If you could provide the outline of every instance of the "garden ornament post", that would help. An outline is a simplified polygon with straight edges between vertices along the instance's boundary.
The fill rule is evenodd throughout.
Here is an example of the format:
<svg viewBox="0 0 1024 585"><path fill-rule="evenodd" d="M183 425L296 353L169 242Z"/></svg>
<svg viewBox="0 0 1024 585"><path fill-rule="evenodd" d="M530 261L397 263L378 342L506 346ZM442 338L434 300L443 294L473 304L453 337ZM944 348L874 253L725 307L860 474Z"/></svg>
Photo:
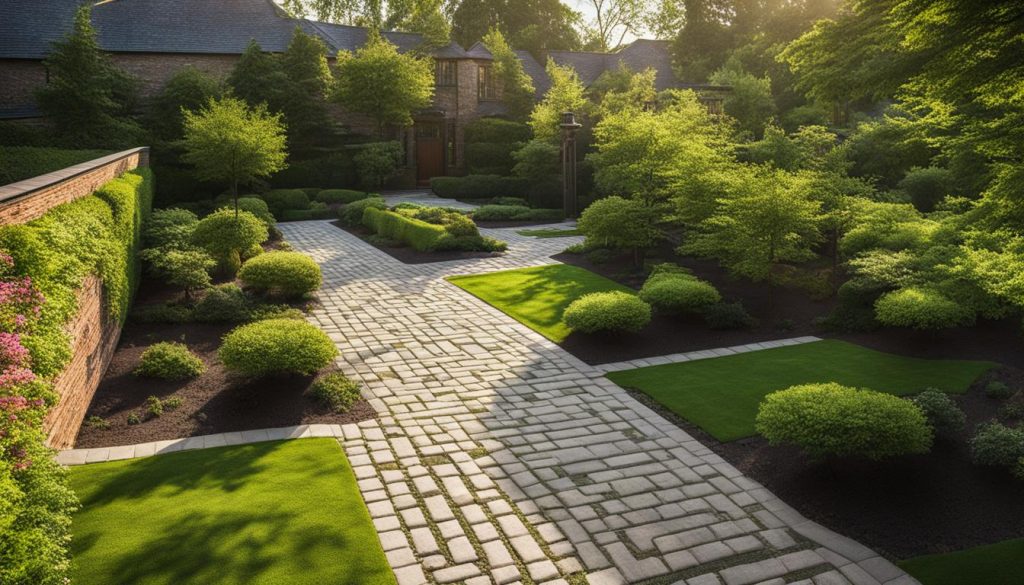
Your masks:
<svg viewBox="0 0 1024 585"><path fill-rule="evenodd" d="M576 133L583 126L576 121L574 111L563 112L560 127L562 131L562 168L563 190L563 202L564 210L566 218L576 218L578 214L577 189L576 140Z"/></svg>

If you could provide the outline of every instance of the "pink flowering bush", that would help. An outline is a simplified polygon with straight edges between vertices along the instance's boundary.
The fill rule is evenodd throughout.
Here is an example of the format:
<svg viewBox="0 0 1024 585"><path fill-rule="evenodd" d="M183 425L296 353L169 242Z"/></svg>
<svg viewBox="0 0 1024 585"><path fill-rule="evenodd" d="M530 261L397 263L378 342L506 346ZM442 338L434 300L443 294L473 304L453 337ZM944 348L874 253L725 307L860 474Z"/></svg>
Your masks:
<svg viewBox="0 0 1024 585"><path fill-rule="evenodd" d="M26 332L32 320L39 317L44 299L42 295L33 285L30 276L14 276L14 259L8 254L0 251L0 331L7 332Z"/></svg>

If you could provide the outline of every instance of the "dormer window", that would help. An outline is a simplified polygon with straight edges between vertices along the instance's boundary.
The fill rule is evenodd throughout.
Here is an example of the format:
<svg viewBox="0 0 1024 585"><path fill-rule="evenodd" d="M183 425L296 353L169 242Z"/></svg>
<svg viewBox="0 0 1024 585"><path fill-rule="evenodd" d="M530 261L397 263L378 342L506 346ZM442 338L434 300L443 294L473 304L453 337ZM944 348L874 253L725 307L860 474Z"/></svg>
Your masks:
<svg viewBox="0 0 1024 585"><path fill-rule="evenodd" d="M436 85L440 87L457 85L457 61L453 60L437 60L436 65Z"/></svg>
<svg viewBox="0 0 1024 585"><path fill-rule="evenodd" d="M497 85L492 66L489 64L478 66L478 100L494 100L498 98L497 93Z"/></svg>

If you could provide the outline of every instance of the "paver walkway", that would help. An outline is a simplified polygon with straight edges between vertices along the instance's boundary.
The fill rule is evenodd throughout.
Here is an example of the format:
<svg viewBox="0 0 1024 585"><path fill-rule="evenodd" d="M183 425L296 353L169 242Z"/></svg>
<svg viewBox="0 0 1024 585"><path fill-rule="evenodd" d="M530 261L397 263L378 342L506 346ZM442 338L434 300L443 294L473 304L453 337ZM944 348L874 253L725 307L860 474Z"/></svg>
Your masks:
<svg viewBox="0 0 1024 585"><path fill-rule="evenodd" d="M584 575L592 585L627 583L748 584L753 583L902 584L916 581L868 549L807 520L673 424L658 416L602 376L605 370L584 363L506 315L443 280L447 276L553 263L549 256L574 242L573 238L541 239L520 236L510 229L485 231L510 243L509 253L501 257L407 266L324 221L280 225L288 240L299 250L311 254L323 267L322 307L311 316L338 344L346 372L365 383L365 393L380 414L379 423L361 424L362 437L343 442L400 583L582 583Z"/></svg>

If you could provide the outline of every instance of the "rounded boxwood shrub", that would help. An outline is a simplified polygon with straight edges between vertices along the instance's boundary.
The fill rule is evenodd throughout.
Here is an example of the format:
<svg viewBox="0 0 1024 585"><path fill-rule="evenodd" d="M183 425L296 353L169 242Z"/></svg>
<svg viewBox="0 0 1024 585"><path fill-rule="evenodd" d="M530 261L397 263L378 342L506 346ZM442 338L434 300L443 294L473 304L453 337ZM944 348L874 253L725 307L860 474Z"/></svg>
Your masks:
<svg viewBox="0 0 1024 585"><path fill-rule="evenodd" d="M278 251L260 255L248 260L242 267L238 276L245 286L258 291L288 297L298 297L317 290L323 281L320 267L313 259L303 253Z"/></svg>
<svg viewBox="0 0 1024 585"><path fill-rule="evenodd" d="M305 321L289 319L270 319L241 326L226 334L219 352L219 357L228 369L251 376L264 376L276 374L297 374L310 375L330 364L339 353L331 339L321 330Z"/></svg>
<svg viewBox="0 0 1024 585"><path fill-rule="evenodd" d="M250 212L262 221L268 228L272 228L277 224L274 216L270 211L266 202L254 196L240 197L237 202L239 210ZM230 202L224 206L230 209L234 210L234 203Z"/></svg>
<svg viewBox="0 0 1024 585"><path fill-rule="evenodd" d="M351 227L362 225L363 221L363 216L366 209L373 208L382 210L387 209L387 205L384 199L380 197L371 197L343 205L338 212L338 216L342 223Z"/></svg>
<svg viewBox="0 0 1024 585"><path fill-rule="evenodd" d="M639 293L640 298L649 303L655 308L661 311L673 313L678 312L694 312L721 302L721 296L713 285L688 274L677 272L661 271L650 276L644 284Z"/></svg>
<svg viewBox="0 0 1024 585"><path fill-rule="evenodd" d="M875 304L875 311L878 322L885 325L925 330L944 329L973 323L974 315L972 311L941 293L930 289L914 287L908 287L884 294Z"/></svg>
<svg viewBox="0 0 1024 585"><path fill-rule="evenodd" d="M193 232L191 240L193 244L205 250L219 262L221 270L230 275L234 275L240 265L242 253L251 253L269 238L268 227L256 216L246 211L236 211L228 209L221 209L212 213L200 221Z"/></svg>
<svg viewBox="0 0 1024 585"><path fill-rule="evenodd" d="M767 395L761 404L756 419L756 429L772 444L793 444L800 447L813 457L818 458L829 456L860 456L875 460L901 455L927 452L932 445L933 433L922 411L911 402L890 394L842 386L836 383L823 383L796 386Z"/></svg>
<svg viewBox="0 0 1024 585"><path fill-rule="evenodd" d="M179 248L187 246L199 221L195 213L188 210L176 208L154 210L151 214L145 228L144 239L147 247L156 248L162 248L166 247Z"/></svg>
<svg viewBox="0 0 1024 585"><path fill-rule="evenodd" d="M358 382L352 380L340 373L331 373L317 379L310 388L310 394L316 399L330 406L333 411L340 413L347 412L356 401L360 400L360 386Z"/></svg>
<svg viewBox="0 0 1024 585"><path fill-rule="evenodd" d="M757 324L757 320L748 313L740 302L733 303L722 303L714 304L704 307L702 311L705 321L710 328L718 330L737 329L747 329L753 327Z"/></svg>
<svg viewBox="0 0 1024 585"><path fill-rule="evenodd" d="M1016 465L1021 457L1024 457L1024 429L1008 427L999 423L991 423L980 427L970 442L972 459L976 464L985 466L1012 467Z"/></svg>
<svg viewBox="0 0 1024 585"><path fill-rule="evenodd" d="M563 312L563 319L567 326L576 331L587 333L602 331L622 331L635 332L646 326L651 320L651 306L636 296L622 291L613 291L587 294L572 302Z"/></svg>
<svg viewBox="0 0 1024 585"><path fill-rule="evenodd" d="M928 389L913 398L913 401L921 410L934 430L936 435L950 437L963 430L966 418L964 413L950 396L936 389Z"/></svg>
<svg viewBox="0 0 1024 585"><path fill-rule="evenodd" d="M998 380L994 380L987 383L985 387L985 392L988 397L998 399L1005 399L1011 397L1015 392L1006 384Z"/></svg>
<svg viewBox="0 0 1024 585"><path fill-rule="evenodd" d="M134 371L134 375L172 380L182 380L199 376L206 371L206 367L202 360L193 354L184 344L175 342L159 342L146 349L142 354L139 365Z"/></svg>

